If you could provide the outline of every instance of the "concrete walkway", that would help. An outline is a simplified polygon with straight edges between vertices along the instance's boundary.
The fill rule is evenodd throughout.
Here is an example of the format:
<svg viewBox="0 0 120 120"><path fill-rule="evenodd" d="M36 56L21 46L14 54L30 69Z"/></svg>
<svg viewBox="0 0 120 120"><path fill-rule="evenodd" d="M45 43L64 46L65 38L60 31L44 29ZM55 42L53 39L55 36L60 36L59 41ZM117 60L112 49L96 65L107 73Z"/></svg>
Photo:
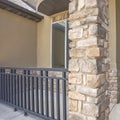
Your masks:
<svg viewBox="0 0 120 120"><path fill-rule="evenodd" d="M24 113L21 111L14 112L12 107L8 106L9 105L1 104L0 102L0 120L44 120L42 119L37 117L29 114L28 116L24 116ZM120 120L120 104L118 104L111 107L111 112L109 118L109 120Z"/></svg>
<svg viewBox="0 0 120 120"><path fill-rule="evenodd" d="M0 103L0 120L44 120L42 119L32 115L24 116L24 113L22 111L18 111L14 112L12 107L5 105Z"/></svg>
<svg viewBox="0 0 120 120"><path fill-rule="evenodd" d="M109 118L109 120L120 120L120 104L116 104L116 106L115 104L111 111Z"/></svg>

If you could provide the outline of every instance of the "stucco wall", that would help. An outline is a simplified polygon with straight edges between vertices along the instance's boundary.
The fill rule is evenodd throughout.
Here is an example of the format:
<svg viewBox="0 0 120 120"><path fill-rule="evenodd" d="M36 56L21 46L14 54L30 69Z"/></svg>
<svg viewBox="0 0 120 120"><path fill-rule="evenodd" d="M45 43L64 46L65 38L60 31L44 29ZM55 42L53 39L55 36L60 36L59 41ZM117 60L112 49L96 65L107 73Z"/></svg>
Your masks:
<svg viewBox="0 0 120 120"><path fill-rule="evenodd" d="M24 67L51 67L51 43L51 17L49 17L45 16L43 20L38 23L35 22L14 14L2 9L0 9L0 66L5 66Z"/></svg>
<svg viewBox="0 0 120 120"><path fill-rule="evenodd" d="M51 32L50 34L51 30L51 18L46 16L42 21L37 24L37 66L40 67L50 67L50 36Z"/></svg>
<svg viewBox="0 0 120 120"><path fill-rule="evenodd" d="M109 23L110 30L109 35L109 41L110 39L109 46L109 53L111 62L110 63L111 68L116 68L116 0L109 0L109 12L110 16Z"/></svg>
<svg viewBox="0 0 120 120"><path fill-rule="evenodd" d="M119 48L120 44L120 13L119 15L120 9L120 1L118 0L109 0L110 6L110 10L109 8L110 12L109 11L110 15L110 20L109 18L110 24L109 23L110 28L110 32L109 36L110 40L110 46L109 44L110 52L111 68L114 68L119 67L120 69L120 55L119 50L120 52L120 46Z"/></svg>
<svg viewBox="0 0 120 120"><path fill-rule="evenodd" d="M117 18L116 22L117 21L116 25L117 31L117 39L116 46L117 50L116 48L117 52L116 51L117 57L116 55L117 59L116 57L117 61L117 66L120 70L120 0L116 0L116 17L117 15L116 20Z"/></svg>
<svg viewBox="0 0 120 120"><path fill-rule="evenodd" d="M109 11L110 15L110 20L109 18L110 22L110 30L109 37L110 43L109 47L110 49L109 53L110 57L110 66L111 66L109 74L109 88L110 98L110 102L116 104L114 103L119 103L120 101L120 46L119 48L120 44L120 13L119 15L120 9L120 1L118 0L109 0L110 6L110 10L109 8L110 12Z"/></svg>
<svg viewBox="0 0 120 120"><path fill-rule="evenodd" d="M0 66L9 66L26 67L35 67L36 65L36 46L37 40L36 42L37 30L37 24L34 22L23 17L16 15L5 10L0 9Z"/></svg>

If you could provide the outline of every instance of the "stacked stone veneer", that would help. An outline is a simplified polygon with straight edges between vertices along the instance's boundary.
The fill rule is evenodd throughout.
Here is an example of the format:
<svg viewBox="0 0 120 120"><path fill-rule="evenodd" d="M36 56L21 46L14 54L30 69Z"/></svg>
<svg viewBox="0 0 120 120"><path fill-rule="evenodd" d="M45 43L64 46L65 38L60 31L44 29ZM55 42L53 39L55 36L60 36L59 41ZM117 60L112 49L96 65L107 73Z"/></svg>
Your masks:
<svg viewBox="0 0 120 120"><path fill-rule="evenodd" d="M114 104L119 103L120 103L120 70L116 68L117 69L114 69L110 70L109 75L109 89L110 99L110 103Z"/></svg>
<svg viewBox="0 0 120 120"><path fill-rule="evenodd" d="M108 119L109 109L109 99L107 91L108 89L108 71L109 67L108 58L108 1L106 0L71 0L70 4L69 5L69 22L70 20L69 29L69 36L70 42L69 46L70 48L69 53L70 57L69 64L69 90L68 94L69 98L69 115L68 119L71 120L106 120Z"/></svg>

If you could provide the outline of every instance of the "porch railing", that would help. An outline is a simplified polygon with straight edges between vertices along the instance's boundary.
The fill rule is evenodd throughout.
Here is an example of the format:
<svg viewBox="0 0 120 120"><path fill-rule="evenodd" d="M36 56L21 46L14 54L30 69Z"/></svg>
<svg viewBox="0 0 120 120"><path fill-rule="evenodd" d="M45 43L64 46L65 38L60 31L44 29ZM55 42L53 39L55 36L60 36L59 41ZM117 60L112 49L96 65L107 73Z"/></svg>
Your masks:
<svg viewBox="0 0 120 120"><path fill-rule="evenodd" d="M41 117L42 118L48 120L46 119L60 120L65 120L67 119L66 98L67 100L66 93L66 84L67 84L66 71L65 69L61 69L41 68L11 68L4 67L0 68L0 101L11 105L16 109L14 110L20 109L24 111L25 115L28 113L31 113Z"/></svg>

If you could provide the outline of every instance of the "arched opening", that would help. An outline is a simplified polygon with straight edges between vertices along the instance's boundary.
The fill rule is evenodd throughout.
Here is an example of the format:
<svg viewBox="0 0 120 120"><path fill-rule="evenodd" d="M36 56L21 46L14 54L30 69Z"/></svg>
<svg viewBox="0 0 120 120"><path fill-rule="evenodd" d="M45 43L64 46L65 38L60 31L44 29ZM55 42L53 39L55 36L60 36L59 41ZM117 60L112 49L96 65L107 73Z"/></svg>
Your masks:
<svg viewBox="0 0 120 120"><path fill-rule="evenodd" d="M57 13L62 12L66 10L68 10L68 8L69 0L43 0L38 7L38 11L43 13L44 14L45 14L49 16Z"/></svg>

